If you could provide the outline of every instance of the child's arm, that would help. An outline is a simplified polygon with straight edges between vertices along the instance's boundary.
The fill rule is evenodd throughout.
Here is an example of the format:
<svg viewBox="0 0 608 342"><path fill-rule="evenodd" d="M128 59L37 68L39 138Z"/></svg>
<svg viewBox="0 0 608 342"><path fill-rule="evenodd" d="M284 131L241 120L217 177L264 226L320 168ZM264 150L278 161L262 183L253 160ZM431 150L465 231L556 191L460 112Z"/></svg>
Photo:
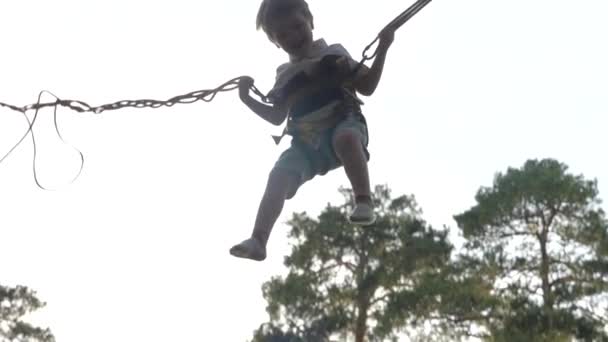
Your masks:
<svg viewBox="0 0 608 342"><path fill-rule="evenodd" d="M255 113L263 119L275 125L279 125L283 123L287 116L287 111L282 104L268 105L259 102L249 95L249 91L253 83L253 79L245 76L239 83L239 94L241 101L251 109Z"/></svg>
<svg viewBox="0 0 608 342"><path fill-rule="evenodd" d="M386 57L389 48L393 41L394 37L395 29L391 27L387 27L379 34L379 42L376 56L370 69L363 65L357 74L354 83L355 89L361 94L365 96L369 96L373 94L376 89L381 78Z"/></svg>

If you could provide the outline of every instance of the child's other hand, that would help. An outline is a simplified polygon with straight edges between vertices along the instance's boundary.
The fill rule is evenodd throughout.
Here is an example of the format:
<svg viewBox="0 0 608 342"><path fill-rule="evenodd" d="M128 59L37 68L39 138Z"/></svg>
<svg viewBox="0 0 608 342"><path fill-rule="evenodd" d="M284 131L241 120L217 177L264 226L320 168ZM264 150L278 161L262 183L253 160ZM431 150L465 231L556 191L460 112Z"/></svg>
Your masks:
<svg viewBox="0 0 608 342"><path fill-rule="evenodd" d="M242 76L239 81L238 85L239 93L240 98L243 99L249 96L249 92L254 83L254 79L248 76Z"/></svg>
<svg viewBox="0 0 608 342"><path fill-rule="evenodd" d="M391 26L386 26L379 34L379 42L378 49L380 49L386 51L390 47L394 40L395 28Z"/></svg>

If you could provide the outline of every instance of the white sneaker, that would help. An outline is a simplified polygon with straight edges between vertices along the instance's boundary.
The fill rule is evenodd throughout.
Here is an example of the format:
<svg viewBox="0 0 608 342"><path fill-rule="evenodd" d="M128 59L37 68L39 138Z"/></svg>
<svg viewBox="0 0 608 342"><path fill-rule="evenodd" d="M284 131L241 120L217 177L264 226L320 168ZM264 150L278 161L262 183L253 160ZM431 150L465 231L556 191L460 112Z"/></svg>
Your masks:
<svg viewBox="0 0 608 342"><path fill-rule="evenodd" d="M354 208L349 217L349 221L354 224L363 225L370 225L374 223L376 219L373 206L367 203L356 203Z"/></svg>

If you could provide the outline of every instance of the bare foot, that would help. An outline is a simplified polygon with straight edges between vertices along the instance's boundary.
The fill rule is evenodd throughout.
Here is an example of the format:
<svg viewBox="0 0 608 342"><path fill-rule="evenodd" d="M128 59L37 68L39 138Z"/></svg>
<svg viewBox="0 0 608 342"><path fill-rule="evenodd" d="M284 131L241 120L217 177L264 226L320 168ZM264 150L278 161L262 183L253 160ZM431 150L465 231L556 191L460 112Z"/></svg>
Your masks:
<svg viewBox="0 0 608 342"><path fill-rule="evenodd" d="M266 257L266 249L257 239L253 238L249 238L234 246L230 250L230 254L236 257L243 258L251 259L257 261L263 261Z"/></svg>

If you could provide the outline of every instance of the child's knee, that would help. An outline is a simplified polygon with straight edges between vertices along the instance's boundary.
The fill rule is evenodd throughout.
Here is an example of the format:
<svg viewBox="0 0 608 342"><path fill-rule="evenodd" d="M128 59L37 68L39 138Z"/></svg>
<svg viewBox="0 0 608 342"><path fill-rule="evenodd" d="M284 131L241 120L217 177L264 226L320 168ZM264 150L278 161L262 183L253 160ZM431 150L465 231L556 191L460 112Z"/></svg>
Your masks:
<svg viewBox="0 0 608 342"><path fill-rule="evenodd" d="M345 129L337 132L334 138L333 145L334 143L334 148L337 152L342 151L355 147L363 146L363 144L360 133L352 129Z"/></svg>
<svg viewBox="0 0 608 342"><path fill-rule="evenodd" d="M273 168L270 173L268 182L267 191L267 195L272 195L279 196L285 199L289 199L293 198L299 186L299 180L298 175L293 172L292 171L280 168Z"/></svg>

